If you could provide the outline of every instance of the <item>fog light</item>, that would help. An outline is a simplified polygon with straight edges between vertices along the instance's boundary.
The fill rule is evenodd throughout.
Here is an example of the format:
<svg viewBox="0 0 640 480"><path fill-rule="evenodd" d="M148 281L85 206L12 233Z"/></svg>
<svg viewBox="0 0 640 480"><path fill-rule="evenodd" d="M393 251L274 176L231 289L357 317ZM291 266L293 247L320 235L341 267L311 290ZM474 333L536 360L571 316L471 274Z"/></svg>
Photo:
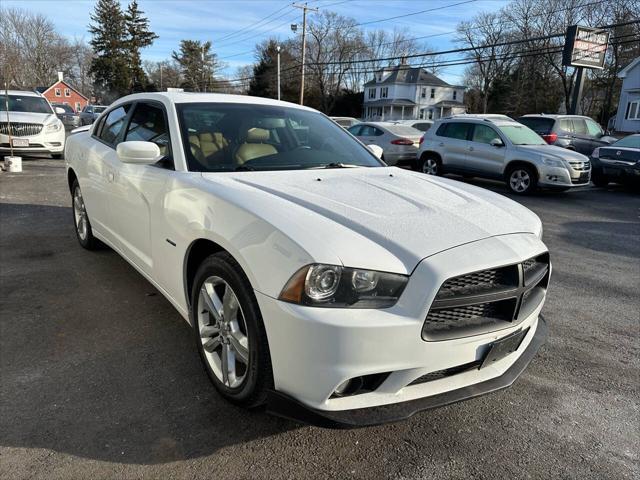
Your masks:
<svg viewBox="0 0 640 480"><path fill-rule="evenodd" d="M350 379L343 382L335 389L333 396L340 397L350 395L358 391L362 387L363 383L362 377L357 377Z"/></svg>

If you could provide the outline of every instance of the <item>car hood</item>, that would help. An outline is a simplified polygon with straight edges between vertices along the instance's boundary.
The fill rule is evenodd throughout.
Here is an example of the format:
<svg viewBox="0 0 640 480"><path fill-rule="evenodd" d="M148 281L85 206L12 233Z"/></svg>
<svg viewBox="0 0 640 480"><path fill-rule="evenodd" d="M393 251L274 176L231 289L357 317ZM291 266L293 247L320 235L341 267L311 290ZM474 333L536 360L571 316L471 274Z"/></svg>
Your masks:
<svg viewBox="0 0 640 480"><path fill-rule="evenodd" d="M219 196L226 191L227 199L267 221L302 247L318 262L331 263L339 262L347 266L403 273L410 273L422 259L452 247L494 236L516 233L539 234L541 225L537 216L519 204L490 191L452 180L433 177L392 167L364 168L275 172L204 173L202 177L212 184L225 184L226 188L212 187L211 191Z"/></svg>
<svg viewBox="0 0 640 480"><path fill-rule="evenodd" d="M588 157L575 151L553 145L520 145L515 148L522 152L524 152L530 155L544 156L567 161L576 161L583 162L588 161Z"/></svg>
<svg viewBox="0 0 640 480"><path fill-rule="evenodd" d="M56 115L52 113L50 114L41 113L25 112L9 112L9 121L15 123L35 123L44 124L49 123L55 119ZM7 122L7 111L0 111L0 122Z"/></svg>

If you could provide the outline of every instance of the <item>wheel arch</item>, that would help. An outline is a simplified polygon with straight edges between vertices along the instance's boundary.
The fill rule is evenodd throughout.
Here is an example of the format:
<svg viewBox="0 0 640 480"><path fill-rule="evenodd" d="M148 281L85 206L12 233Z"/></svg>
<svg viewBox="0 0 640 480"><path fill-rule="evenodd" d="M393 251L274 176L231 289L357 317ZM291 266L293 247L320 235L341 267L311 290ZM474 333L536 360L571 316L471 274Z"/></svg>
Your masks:
<svg viewBox="0 0 640 480"><path fill-rule="evenodd" d="M426 150L420 154L420 159L423 160L427 158L430 157L436 158L442 165L442 157L438 152L431 150Z"/></svg>
<svg viewBox="0 0 640 480"><path fill-rule="evenodd" d="M506 179L511 169L520 166L524 166L528 167L532 169L536 175L536 180L540 180L540 173L536 165L530 161L520 160L512 160L506 165L504 170L503 175Z"/></svg>
<svg viewBox="0 0 640 480"><path fill-rule="evenodd" d="M233 255L220 245L212 240L205 238L198 238L192 242L186 250L183 266L183 281L186 304L188 308L191 306L191 291L197 270L199 266L207 257L216 253L223 252L229 253L233 258Z"/></svg>
<svg viewBox="0 0 640 480"><path fill-rule="evenodd" d="M67 180L70 193L71 191L73 186L74 180L75 182L78 178L73 168L69 168L67 172Z"/></svg>

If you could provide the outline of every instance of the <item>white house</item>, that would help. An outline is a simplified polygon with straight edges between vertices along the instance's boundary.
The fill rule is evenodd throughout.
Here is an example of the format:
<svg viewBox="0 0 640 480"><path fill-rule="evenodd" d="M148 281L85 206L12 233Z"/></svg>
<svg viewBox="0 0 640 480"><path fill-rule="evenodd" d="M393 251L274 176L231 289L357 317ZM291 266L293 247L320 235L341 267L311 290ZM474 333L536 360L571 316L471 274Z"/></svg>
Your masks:
<svg viewBox="0 0 640 480"><path fill-rule="evenodd" d="M422 68L414 67L402 63L396 66L385 68L376 72L373 79L364 84L363 119L371 121L380 121L404 119L429 119L433 120L443 117L466 112L466 108L463 102L465 87L461 86L451 85Z"/></svg>
<svg viewBox="0 0 640 480"><path fill-rule="evenodd" d="M640 57L637 57L618 73L618 77L623 79L617 112L615 119L615 130L619 132L632 133L640 133Z"/></svg>

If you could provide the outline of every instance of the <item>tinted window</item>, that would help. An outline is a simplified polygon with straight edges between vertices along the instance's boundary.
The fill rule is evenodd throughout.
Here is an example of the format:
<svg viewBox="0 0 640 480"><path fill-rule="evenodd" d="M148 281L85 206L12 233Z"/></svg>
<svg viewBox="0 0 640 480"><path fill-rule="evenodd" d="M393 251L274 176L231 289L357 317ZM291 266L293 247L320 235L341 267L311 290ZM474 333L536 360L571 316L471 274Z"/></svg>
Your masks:
<svg viewBox="0 0 640 480"><path fill-rule="evenodd" d="M541 135L545 135L551 132L554 122L554 120L550 118L528 117L522 117L517 120L521 123L525 125L537 133Z"/></svg>
<svg viewBox="0 0 640 480"><path fill-rule="evenodd" d="M418 130L425 132L430 128L432 124L428 123L418 123L411 125Z"/></svg>
<svg viewBox="0 0 640 480"><path fill-rule="evenodd" d="M130 122L126 135L125 140L130 141L147 141L155 143L159 146L162 155L167 155L169 152L169 136L164 113L162 109L158 107L144 103L137 104Z"/></svg>
<svg viewBox="0 0 640 480"><path fill-rule="evenodd" d="M472 141L486 144L490 144L492 140L500 138L496 131L492 128L485 125L475 125L472 138Z"/></svg>
<svg viewBox="0 0 640 480"><path fill-rule="evenodd" d="M360 131L362 127L360 125L356 125L349 128L348 129L348 130L351 134L355 136L359 136L360 135Z"/></svg>
<svg viewBox="0 0 640 480"><path fill-rule="evenodd" d="M570 119L566 118L564 118L559 120L560 129L567 132L574 132L574 128L573 124Z"/></svg>
<svg viewBox="0 0 640 480"><path fill-rule="evenodd" d="M583 119L577 118L573 118L572 121L574 129L574 133L583 134L587 134L588 132L585 120Z"/></svg>
<svg viewBox="0 0 640 480"><path fill-rule="evenodd" d="M468 135L473 125L468 123L451 122L446 124L446 128L443 136L450 138L465 140L468 138ZM440 128L437 133L440 134Z"/></svg>
<svg viewBox="0 0 640 480"><path fill-rule="evenodd" d="M336 123L319 113L296 108L253 104L185 103L176 105L188 166L191 171L215 172L257 170L292 170L312 168L322 168L339 163L365 167L378 167L383 165L371 152Z"/></svg>
<svg viewBox="0 0 640 480"><path fill-rule="evenodd" d="M604 134L601 128L597 123L590 119L585 119L589 135L591 135L595 137L600 137Z"/></svg>
<svg viewBox="0 0 640 480"><path fill-rule="evenodd" d="M98 107L94 107L93 110L94 113L100 113L104 111L108 107L100 106Z"/></svg>
<svg viewBox="0 0 640 480"><path fill-rule="evenodd" d="M104 125L99 135L102 140L110 145L115 146L121 132L126 122L128 112L132 105L128 104L129 105L120 106L111 111L107 116L105 120Z"/></svg>
<svg viewBox="0 0 640 480"><path fill-rule="evenodd" d="M379 129L375 127L368 125L364 125L361 130L359 134L359 136L379 136L383 135L383 132Z"/></svg>
<svg viewBox="0 0 640 480"><path fill-rule="evenodd" d="M613 144L617 147L623 147L640 149L640 135L631 135L618 141Z"/></svg>

